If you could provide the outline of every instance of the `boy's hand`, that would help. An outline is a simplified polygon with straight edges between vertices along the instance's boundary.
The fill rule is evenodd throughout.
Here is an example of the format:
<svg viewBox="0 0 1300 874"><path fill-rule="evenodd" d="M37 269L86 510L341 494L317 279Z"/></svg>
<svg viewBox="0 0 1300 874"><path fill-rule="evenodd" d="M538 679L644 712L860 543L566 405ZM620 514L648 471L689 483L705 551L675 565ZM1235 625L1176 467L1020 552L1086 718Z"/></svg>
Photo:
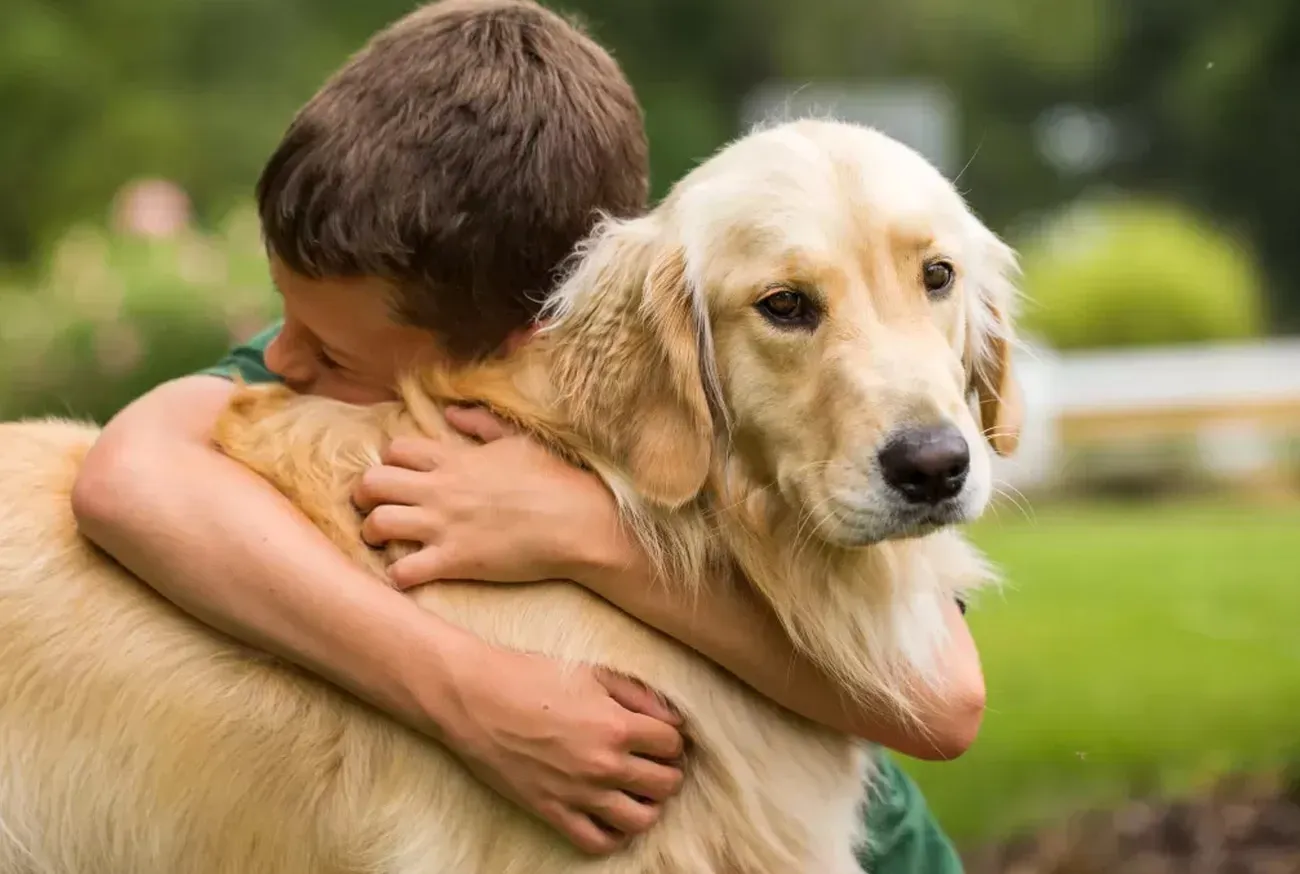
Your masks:
<svg viewBox="0 0 1300 874"><path fill-rule="evenodd" d="M662 802L678 791L682 777L677 761L683 748L679 717L641 684L599 668L563 665L542 657L491 649L460 657L449 668L453 675L452 713L438 719L452 745L488 785L545 819L586 852L608 853L658 821ZM419 542L423 548L391 565L388 574L398 588L407 589L438 580L461 579L511 583L571 578L583 552L606 530L619 537L614 500L597 477L574 468L483 410L452 408L446 418L459 431L485 444L418 438L395 440L383 455L383 463L364 474L353 501L367 515L362 534L373 546L396 540ZM431 702L431 710L446 709L446 702Z"/></svg>
<svg viewBox="0 0 1300 874"><path fill-rule="evenodd" d="M683 749L679 718L652 693L625 677L585 666L565 667L547 658L492 649L487 657L478 648L450 668L454 693L436 706L444 711L440 724L449 742L485 783L550 823L587 853L609 853L652 826L661 816L663 802L677 792L683 777L677 763Z"/></svg>
<svg viewBox="0 0 1300 874"><path fill-rule="evenodd" d="M419 542L422 549L391 564L388 572L394 585L403 590L437 580L460 579L506 583L568 578L585 583L583 567L589 557L619 555L628 548L613 497L596 476L571 466L529 438L514 434L506 425L485 410L449 408L446 419L459 430L486 444L412 437L394 440L383 455L383 464L366 471L354 492L354 502L367 515L362 532L368 543L378 546L392 540Z"/></svg>

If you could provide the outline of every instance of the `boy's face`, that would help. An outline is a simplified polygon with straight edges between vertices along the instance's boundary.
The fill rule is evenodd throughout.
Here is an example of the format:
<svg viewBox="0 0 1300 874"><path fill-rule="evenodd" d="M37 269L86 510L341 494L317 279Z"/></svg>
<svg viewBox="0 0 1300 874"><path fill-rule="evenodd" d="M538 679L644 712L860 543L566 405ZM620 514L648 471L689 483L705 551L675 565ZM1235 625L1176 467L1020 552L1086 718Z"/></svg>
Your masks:
<svg viewBox="0 0 1300 874"><path fill-rule="evenodd" d="M296 391L361 405L394 399L393 387L399 375L413 365L437 354L435 339L426 331L396 323L392 318L388 284L373 278L345 279L314 279L298 275L272 256L271 275L284 300L284 327L266 349L265 364Z"/></svg>

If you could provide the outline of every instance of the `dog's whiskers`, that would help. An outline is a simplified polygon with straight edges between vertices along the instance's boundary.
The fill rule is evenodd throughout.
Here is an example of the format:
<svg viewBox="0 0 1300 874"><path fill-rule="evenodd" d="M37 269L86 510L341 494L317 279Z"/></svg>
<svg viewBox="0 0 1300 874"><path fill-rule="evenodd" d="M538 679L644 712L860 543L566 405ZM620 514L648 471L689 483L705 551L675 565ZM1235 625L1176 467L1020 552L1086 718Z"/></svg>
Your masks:
<svg viewBox="0 0 1300 874"><path fill-rule="evenodd" d="M1004 481L995 481L993 485L994 494L1004 498L1018 510L1027 521L1033 521L1034 517L1032 510L1032 504L1021 490Z"/></svg>
<svg viewBox="0 0 1300 874"><path fill-rule="evenodd" d="M827 545L824 540L816 537L816 531L819 521L816 517L825 505L831 502L832 498L828 494L812 505L802 508L793 543L795 556L802 555L805 548L816 540L820 549L826 549Z"/></svg>
<svg viewBox="0 0 1300 874"><path fill-rule="evenodd" d="M774 480L764 484L751 487L740 497L734 501L711 509L705 518L713 519L740 506L753 497L778 488L779 484ZM833 460L823 460L806 463L795 469L795 473L801 473L809 469L820 466L824 467L833 464Z"/></svg>
<svg viewBox="0 0 1300 874"><path fill-rule="evenodd" d="M815 537L817 521L816 514L827 504L832 500L832 496L826 495L814 504L801 507L793 543L794 555L801 555L808 544L812 543ZM834 462L830 460L822 460L807 463L796 468L794 474L800 474L813 469L830 467ZM819 541L819 546L823 551L826 547L825 541Z"/></svg>

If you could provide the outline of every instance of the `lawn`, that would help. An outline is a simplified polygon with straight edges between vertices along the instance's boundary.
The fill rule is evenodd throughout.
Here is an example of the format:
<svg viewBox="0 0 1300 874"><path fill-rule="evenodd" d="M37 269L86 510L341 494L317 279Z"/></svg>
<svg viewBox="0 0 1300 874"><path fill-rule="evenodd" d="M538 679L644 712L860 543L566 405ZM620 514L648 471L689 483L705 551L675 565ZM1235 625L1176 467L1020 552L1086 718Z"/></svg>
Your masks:
<svg viewBox="0 0 1300 874"><path fill-rule="evenodd" d="M1201 503L1190 505L1048 507L1025 514L1004 507L973 530L974 538L1004 569L1010 585L982 599L970 617L984 659L989 695L988 713L977 746L955 763L904 763L923 788L939 819L958 842L969 843L1055 816L1081 805L1115 800L1135 789L1183 789L1228 770L1267 770L1300 758L1300 508Z"/></svg>

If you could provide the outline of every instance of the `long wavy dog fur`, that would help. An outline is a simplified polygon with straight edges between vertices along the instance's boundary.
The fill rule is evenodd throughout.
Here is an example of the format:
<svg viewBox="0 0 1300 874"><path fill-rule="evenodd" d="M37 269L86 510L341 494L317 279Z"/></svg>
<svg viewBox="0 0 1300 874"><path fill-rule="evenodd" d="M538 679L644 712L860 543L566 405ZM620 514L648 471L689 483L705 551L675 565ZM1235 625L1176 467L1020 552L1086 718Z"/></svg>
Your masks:
<svg viewBox="0 0 1300 874"><path fill-rule="evenodd" d="M449 400L481 401L604 478L676 593L686 599L707 579L736 579L770 604L798 645L858 694L905 707L943 637L942 600L990 580L990 568L950 525L978 516L991 495L989 449L1012 450L1017 420L1009 368L1014 255L968 211L953 187L913 151L867 128L810 119L761 129L733 143L684 179L658 208L642 218L601 224L548 304L549 326L517 356L458 371L412 373L397 402L364 409L271 388L243 388L216 429L217 445L271 481L381 583L387 556L364 547L349 491L388 439L416 433L452 439L438 411ZM660 691L682 711L692 742L684 786L654 829L611 858L590 858L474 780L450 753L329 686L193 623L77 535L68 495L95 428L69 421L0 425L0 874L779 874L851 874L866 763L859 743L782 711L700 657L567 582L515 587L444 583L415 592L418 604L500 645L615 668ZM882 483L875 452L901 427L955 423L972 448L967 486L946 516L919 517ZM762 310L771 294L793 294L803 316L784 325ZM952 268L952 283L929 291L921 277L936 258Z"/></svg>

